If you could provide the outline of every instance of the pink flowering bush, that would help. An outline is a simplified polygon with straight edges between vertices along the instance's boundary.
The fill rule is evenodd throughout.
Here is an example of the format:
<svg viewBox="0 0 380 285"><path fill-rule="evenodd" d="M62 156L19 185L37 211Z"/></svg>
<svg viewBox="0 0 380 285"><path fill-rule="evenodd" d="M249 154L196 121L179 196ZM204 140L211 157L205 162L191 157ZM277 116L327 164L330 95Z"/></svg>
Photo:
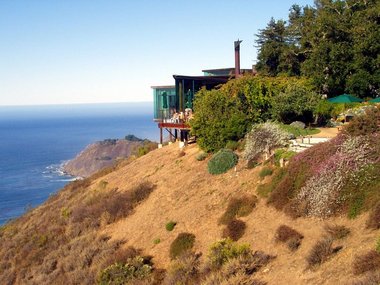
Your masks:
<svg viewBox="0 0 380 285"><path fill-rule="evenodd" d="M332 215L335 209L341 205L344 201L342 198L341 193L346 181L351 178L355 178L355 174L371 163L373 162L367 158L371 150L365 137L348 137L339 148L337 152L326 160L325 163L321 164L317 167L315 167L313 175L300 190L296 197L297 202L304 205L305 209L305 214L309 216L326 217Z"/></svg>
<svg viewBox="0 0 380 285"><path fill-rule="evenodd" d="M268 203L294 217L305 216L311 216L324 218L344 211L351 217L355 217L363 210L373 208L380 203L380 194L378 190L380 186L380 131L371 128L372 131L366 134L362 132L363 121L367 121L374 118L377 123L377 117L373 117L373 113L367 113L365 118L361 118L353 121L353 125L343 132L333 139L327 142L319 144L293 157L285 170L286 174L281 177L280 182L274 177L276 184L268 199ZM356 131L356 127L361 129Z"/></svg>

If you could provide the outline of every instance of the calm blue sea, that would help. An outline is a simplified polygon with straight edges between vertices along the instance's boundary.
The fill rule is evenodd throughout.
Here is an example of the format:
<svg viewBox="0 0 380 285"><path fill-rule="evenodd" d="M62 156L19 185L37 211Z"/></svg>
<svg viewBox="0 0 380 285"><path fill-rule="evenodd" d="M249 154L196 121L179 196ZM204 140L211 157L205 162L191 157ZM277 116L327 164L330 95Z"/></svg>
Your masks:
<svg viewBox="0 0 380 285"><path fill-rule="evenodd" d="M93 142L109 138L122 138L129 133L141 138L147 138L154 141L158 140L158 129L152 120L152 103L120 103L118 104L62 105L52 106L6 107L0 107L0 225L22 214L27 208L37 206L43 202L53 193L60 189L73 178L62 174L59 170L62 163L72 158L87 145Z"/></svg>

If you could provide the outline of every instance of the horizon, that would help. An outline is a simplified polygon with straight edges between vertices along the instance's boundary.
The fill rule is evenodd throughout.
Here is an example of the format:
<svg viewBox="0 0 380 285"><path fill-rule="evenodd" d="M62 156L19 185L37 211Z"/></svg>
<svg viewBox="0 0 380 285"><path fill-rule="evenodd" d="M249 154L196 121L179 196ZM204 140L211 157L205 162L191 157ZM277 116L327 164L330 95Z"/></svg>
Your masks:
<svg viewBox="0 0 380 285"><path fill-rule="evenodd" d="M152 101L151 85L173 85L173 74L201 75L203 69L225 68L234 66L234 41L238 39L243 40L241 47L241 68L251 68L256 61L257 50L255 40L259 29L265 28L271 18L286 20L290 6L296 2L301 6L313 6L313 0L295 0L260 2L241 0L232 2L225 0L194 1L183 3L167 0L158 3L149 0L129 1L82 0L71 2L39 0L41 1L14 0L0 2L0 35L2 42L0 49L0 106L30 105L80 104L112 102Z"/></svg>
<svg viewBox="0 0 380 285"><path fill-rule="evenodd" d="M122 104L138 104L153 103L153 99L149 101L133 101L105 102L95 102L83 103L79 102L69 103L53 103L39 104L35 104L15 105L1 105L0 103L0 108L5 107L48 107L74 105L74 106L87 105L103 105Z"/></svg>

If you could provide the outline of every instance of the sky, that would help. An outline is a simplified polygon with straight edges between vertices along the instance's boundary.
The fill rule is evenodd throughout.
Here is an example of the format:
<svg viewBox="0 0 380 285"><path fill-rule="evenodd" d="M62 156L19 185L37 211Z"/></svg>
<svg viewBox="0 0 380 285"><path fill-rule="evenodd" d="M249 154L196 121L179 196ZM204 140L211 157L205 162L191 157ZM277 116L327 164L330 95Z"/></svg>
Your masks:
<svg viewBox="0 0 380 285"><path fill-rule="evenodd" d="M173 74L184 75L202 75L202 69L234 67L234 41L241 38L241 68L250 68L256 61L255 34L266 26L272 16L276 19L286 19L290 7L296 3L302 6L313 5L313 0L275 0L269 1L253 0L82 0L0 0L0 105L30 105L152 101L152 91L150 86L174 84Z"/></svg>

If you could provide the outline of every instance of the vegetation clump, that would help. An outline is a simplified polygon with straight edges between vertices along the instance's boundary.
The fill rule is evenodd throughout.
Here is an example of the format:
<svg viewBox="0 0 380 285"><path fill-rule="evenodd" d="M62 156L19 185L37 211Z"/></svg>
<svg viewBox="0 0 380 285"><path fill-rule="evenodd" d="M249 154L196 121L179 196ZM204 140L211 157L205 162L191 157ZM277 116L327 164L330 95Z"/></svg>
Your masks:
<svg viewBox="0 0 380 285"><path fill-rule="evenodd" d="M215 152L224 147L229 140L237 140L243 137L247 127L246 117L243 108L243 103L238 98L231 96L220 90L214 90L208 91L205 89L201 89L197 94L194 101L194 110L196 115L190 122L193 134L197 135L197 142L202 149L207 152Z"/></svg>
<svg viewBox="0 0 380 285"><path fill-rule="evenodd" d="M355 275L361 274L366 272L379 270L380 266L380 253L375 250L372 250L364 254L356 256L356 257L353 264L353 271Z"/></svg>
<svg viewBox="0 0 380 285"><path fill-rule="evenodd" d="M343 248L341 246L333 247L333 238L329 237L324 237L320 240L314 245L306 258L307 262L310 267L319 265L323 263L334 254Z"/></svg>
<svg viewBox="0 0 380 285"><path fill-rule="evenodd" d="M231 239L227 238L216 242L211 245L208 256L209 264L212 269L218 269L229 260L232 259L250 254L250 250L249 245L245 244L238 244L234 242Z"/></svg>
<svg viewBox="0 0 380 285"><path fill-rule="evenodd" d="M320 133L320 131L319 129L311 128L301 128L296 125L289 124L291 125L283 124L279 124L279 125L282 129L288 133L293 137L308 136Z"/></svg>
<svg viewBox="0 0 380 285"><path fill-rule="evenodd" d="M378 160L380 156L380 149L377 142L380 132L370 133L363 135L352 135L356 133L351 128L352 134L344 132L327 142L316 145L303 152L298 154L291 159L288 166L284 169L285 174L276 173L272 183L272 190L268 202L280 210L285 210L285 212L294 217L303 216L329 217L345 209L350 217L355 217L364 209L372 209L380 200L377 190L380 184L380 164ZM363 116L370 119L368 113ZM355 119L351 122L355 126Z"/></svg>
<svg viewBox="0 0 380 285"><path fill-rule="evenodd" d="M349 124L344 128L343 132L351 136L364 136L372 134L379 133L380 131L380 109L374 107L366 110L366 114L362 116L358 116Z"/></svg>
<svg viewBox="0 0 380 285"><path fill-rule="evenodd" d="M175 227L177 224L176 222L172 221L168 222L165 226L165 227L167 231L172 231Z"/></svg>
<svg viewBox="0 0 380 285"><path fill-rule="evenodd" d="M366 223L367 228L371 229L375 229L375 230L380 228L380 203L373 208L370 214Z"/></svg>
<svg viewBox="0 0 380 285"><path fill-rule="evenodd" d="M255 278L254 273L260 270L264 266L268 264L275 257L267 254L261 251L252 252L248 245L244 244L240 245L231 241L230 239L224 239L215 243L211 246L208 261L211 272L205 279L205 281L201 284L224 284L225 281L228 284L266 284Z"/></svg>
<svg viewBox="0 0 380 285"><path fill-rule="evenodd" d="M316 93L313 86L309 83L307 85L305 79L303 83L300 79L300 81L288 85L286 89L278 94L273 101L271 110L273 115L273 119L286 123L291 123L298 120L305 123L309 123L313 121L313 113L316 107L321 99L321 96Z"/></svg>
<svg viewBox="0 0 380 285"><path fill-rule="evenodd" d="M191 252L186 252L176 258L176 259L172 261L168 269L164 284L182 284L184 285L199 284L200 274L200 254L195 254Z"/></svg>
<svg viewBox="0 0 380 285"><path fill-rule="evenodd" d="M354 285L376 285L380 284L380 271L378 270L376 271L371 271L366 274L362 277L353 281L353 282L349 284Z"/></svg>
<svg viewBox="0 0 380 285"><path fill-rule="evenodd" d="M106 224L114 222L121 218L125 217L131 213L136 205L147 198L154 189L155 187L152 183L145 181L128 191L122 192L117 191L117 189L113 189L109 191L96 192L89 196L84 200L72 208L71 219L73 223L84 223L91 227L96 228L100 226L100 219L106 213L107 219Z"/></svg>
<svg viewBox="0 0 380 285"><path fill-rule="evenodd" d="M109 266L100 272L98 278L98 285L112 285L135 284L136 280L141 280L146 279L151 275L152 271L152 267L144 258L140 256L136 256L136 257L128 259L125 264L121 263L116 263Z"/></svg>
<svg viewBox="0 0 380 285"><path fill-rule="evenodd" d="M290 227L285 225L280 225L276 231L275 239L279 242L285 243L290 250L293 251L297 250L301 244L301 240L305 237L297 231Z"/></svg>
<svg viewBox="0 0 380 285"><path fill-rule="evenodd" d="M229 223L239 217L243 217L248 215L252 212L255 207L257 203L257 197L255 196L242 196L240 197L236 197L231 199L228 204L227 208L223 215L220 217L219 222L221 224L227 225Z"/></svg>
<svg viewBox="0 0 380 285"><path fill-rule="evenodd" d="M197 161L202 161L206 159L208 155L207 153L203 152L199 153L196 157Z"/></svg>
<svg viewBox="0 0 380 285"><path fill-rule="evenodd" d="M269 167L264 167L259 173L259 177L261 178L265 178L263 177L269 176L273 174L273 169Z"/></svg>
<svg viewBox="0 0 380 285"><path fill-rule="evenodd" d="M289 138L289 134L281 129L278 124L271 122L266 122L258 125L254 125L252 129L246 136L246 141L243 156L246 160L250 161L254 160L258 160L263 153L268 156L273 149L285 146Z"/></svg>
<svg viewBox="0 0 380 285"><path fill-rule="evenodd" d="M246 226L245 222L237 219L231 219L227 224L224 230L223 231L223 238L230 238L234 241L236 241L240 239L244 234L245 232Z"/></svg>
<svg viewBox="0 0 380 285"><path fill-rule="evenodd" d="M280 165L280 161L281 159L285 161L289 161L292 157L296 155L297 153L293 151L285 149L277 149L276 151L275 149L274 157L275 165L279 167Z"/></svg>
<svg viewBox="0 0 380 285"><path fill-rule="evenodd" d="M193 248L195 240L195 235L190 233L180 233L176 238L171 244L170 249L170 258L173 259L189 251Z"/></svg>
<svg viewBox="0 0 380 285"><path fill-rule="evenodd" d="M227 149L231 149L229 150L235 151L239 148L240 144L238 141L235 141L229 140L226 145L225 148Z"/></svg>
<svg viewBox="0 0 380 285"><path fill-rule="evenodd" d="M257 36L258 54L256 67L259 73L278 77L282 75L297 76L306 76L311 79L318 91L329 96L335 96L347 92L363 98L367 96L374 96L378 93L380 81L378 77L376 61L379 51L380 45L376 40L378 36L378 10L377 1L356 2L353 6L349 0L328 2L319 1L313 6L305 6L293 5L289 10L288 19L282 20L271 19L265 28L261 29ZM361 36L361 31L368 31L365 37Z"/></svg>
<svg viewBox="0 0 380 285"><path fill-rule="evenodd" d="M345 226L341 225L326 225L325 228L326 233L335 240L343 239L343 238L347 237L350 233L351 232L350 229Z"/></svg>
<svg viewBox="0 0 380 285"><path fill-rule="evenodd" d="M267 121L272 117L270 110L274 99L279 93L284 91L290 85L294 84L299 81L298 85L302 86L307 80L287 77L278 77L252 76L246 75L234 80L229 81L218 89L209 91L205 89L200 90L195 98L194 107L195 116L190 122L192 133L197 136L197 142L202 149L207 152L215 152L222 148L226 147L229 141L238 141L244 137L249 129L251 123L255 124Z"/></svg>
<svg viewBox="0 0 380 285"><path fill-rule="evenodd" d="M212 156L208 163L208 171L209 173L214 175L221 174L226 172L237 164L238 160L238 156L232 151L227 149L222 149Z"/></svg>

